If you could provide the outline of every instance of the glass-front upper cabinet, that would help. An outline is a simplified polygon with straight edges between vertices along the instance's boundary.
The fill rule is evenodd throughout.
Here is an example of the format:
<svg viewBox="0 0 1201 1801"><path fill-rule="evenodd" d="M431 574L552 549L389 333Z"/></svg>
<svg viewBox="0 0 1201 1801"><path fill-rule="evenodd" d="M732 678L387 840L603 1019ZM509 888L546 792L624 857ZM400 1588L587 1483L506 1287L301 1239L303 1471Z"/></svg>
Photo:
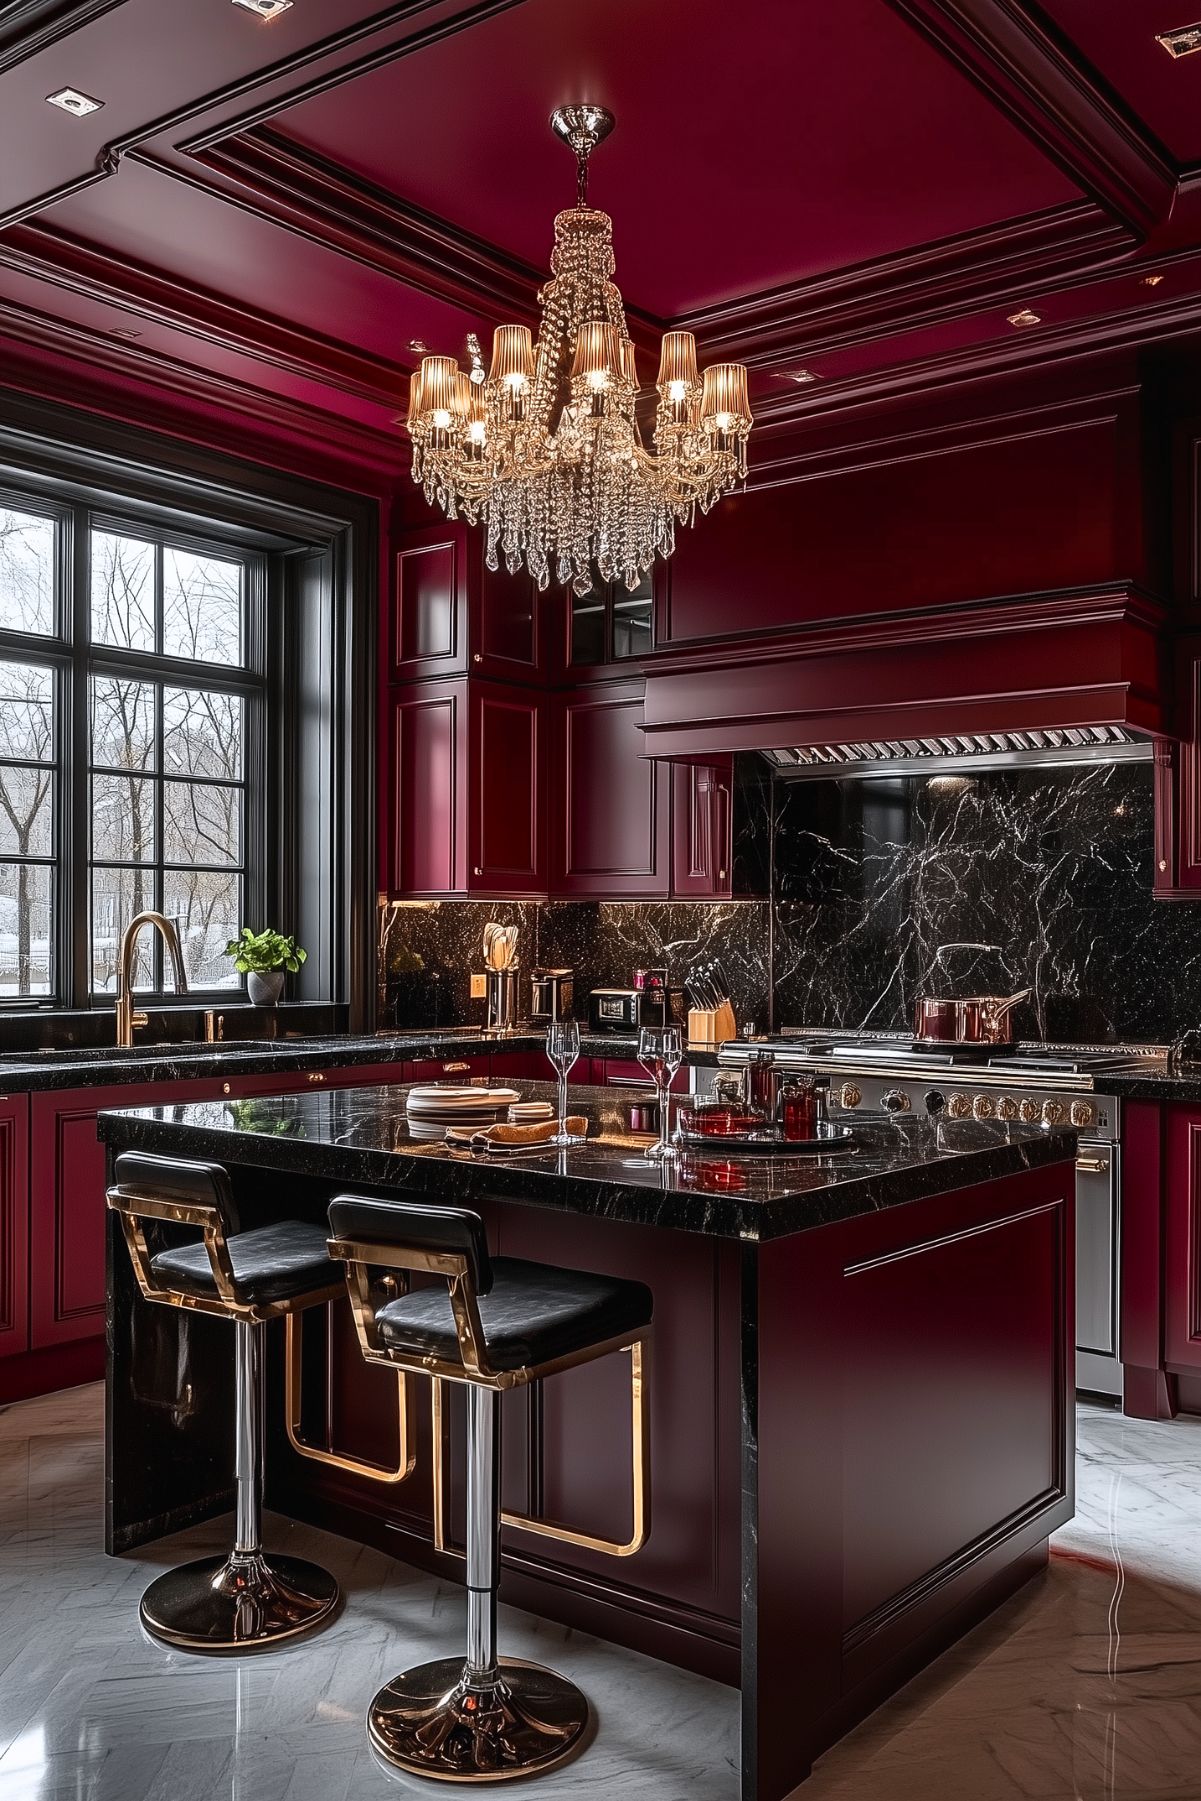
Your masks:
<svg viewBox="0 0 1201 1801"><path fill-rule="evenodd" d="M637 658L649 652L654 644L654 606L653 575L648 570L635 590L629 590L623 582L600 584L583 596L569 595L569 661L575 669Z"/></svg>

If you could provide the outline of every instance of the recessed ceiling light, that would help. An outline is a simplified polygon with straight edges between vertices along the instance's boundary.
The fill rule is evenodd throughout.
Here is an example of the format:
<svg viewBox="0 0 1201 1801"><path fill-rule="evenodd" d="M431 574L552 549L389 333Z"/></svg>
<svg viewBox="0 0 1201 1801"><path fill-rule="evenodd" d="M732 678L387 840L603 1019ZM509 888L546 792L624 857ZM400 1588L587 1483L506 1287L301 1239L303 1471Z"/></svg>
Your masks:
<svg viewBox="0 0 1201 1801"><path fill-rule="evenodd" d="M788 378L794 382L802 385L816 382L818 378L815 373L805 368L789 372Z"/></svg>
<svg viewBox="0 0 1201 1801"><path fill-rule="evenodd" d="M264 20L272 20L290 8L294 0L233 0L234 4L252 12Z"/></svg>
<svg viewBox="0 0 1201 1801"><path fill-rule="evenodd" d="M418 337L408 340L407 346L410 351L422 354L426 353L428 348L426 341Z"/></svg>
<svg viewBox="0 0 1201 1801"><path fill-rule="evenodd" d="M1008 322L1016 328L1022 328L1034 326L1041 323L1041 316L1028 307L1008 316Z"/></svg>
<svg viewBox="0 0 1201 1801"><path fill-rule="evenodd" d="M1175 60L1201 50L1201 24L1157 34L1156 40Z"/></svg>
<svg viewBox="0 0 1201 1801"><path fill-rule="evenodd" d="M142 334L140 330L129 327L112 327L110 333L113 337L124 339L136 339L140 338Z"/></svg>
<svg viewBox="0 0 1201 1801"><path fill-rule="evenodd" d="M1157 287L1164 279L1163 274L1159 273L1145 275L1140 280L1140 285L1144 285L1150 287Z"/></svg>
<svg viewBox="0 0 1201 1801"><path fill-rule="evenodd" d="M76 117L84 117L100 109L104 102L72 88L67 87L46 96L48 103Z"/></svg>

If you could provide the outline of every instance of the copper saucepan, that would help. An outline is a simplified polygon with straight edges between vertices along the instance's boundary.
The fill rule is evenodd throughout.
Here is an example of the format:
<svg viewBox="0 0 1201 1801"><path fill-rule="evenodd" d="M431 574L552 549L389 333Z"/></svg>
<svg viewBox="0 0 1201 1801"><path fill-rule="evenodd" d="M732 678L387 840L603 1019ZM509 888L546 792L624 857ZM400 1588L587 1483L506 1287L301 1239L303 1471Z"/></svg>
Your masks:
<svg viewBox="0 0 1201 1801"><path fill-rule="evenodd" d="M1029 987L1008 997L980 996L957 1000L939 999L927 997L918 1000L915 1008L914 1035L920 1042L951 1043L1003 1044L1013 1042L1011 1011L1033 992Z"/></svg>

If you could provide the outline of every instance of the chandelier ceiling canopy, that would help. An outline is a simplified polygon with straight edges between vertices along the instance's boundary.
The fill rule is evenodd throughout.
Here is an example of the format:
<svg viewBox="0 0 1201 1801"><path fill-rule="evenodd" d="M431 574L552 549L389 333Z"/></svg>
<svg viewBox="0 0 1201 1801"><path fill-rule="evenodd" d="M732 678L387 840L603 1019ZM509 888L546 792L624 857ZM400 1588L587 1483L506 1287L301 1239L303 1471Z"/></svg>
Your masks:
<svg viewBox="0 0 1201 1801"><path fill-rule="evenodd" d="M449 356L427 355L412 378L407 423L413 443L413 475L430 503L487 528L487 567L527 568L541 590L554 577L583 595L600 579L636 587L656 556L672 554L676 523L689 524L746 477L746 442L752 422L745 364L719 363L698 371L694 334L674 330L663 335L651 446L646 446L636 413L640 383L622 297L615 283L611 219L587 203L588 158L613 128L613 115L600 106L582 105L558 109L550 125L577 157L577 204L556 216L551 278L538 294L542 317L536 343L528 326L503 324L495 329L490 367L485 371L477 340L468 339L469 370Z"/></svg>

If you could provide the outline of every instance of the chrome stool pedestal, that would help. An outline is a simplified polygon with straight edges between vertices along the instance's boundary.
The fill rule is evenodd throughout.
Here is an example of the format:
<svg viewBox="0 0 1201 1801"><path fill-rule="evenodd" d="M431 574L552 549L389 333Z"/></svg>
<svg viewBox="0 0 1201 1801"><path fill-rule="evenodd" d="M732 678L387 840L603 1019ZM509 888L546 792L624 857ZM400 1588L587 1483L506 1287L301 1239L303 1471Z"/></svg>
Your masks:
<svg viewBox="0 0 1201 1801"><path fill-rule="evenodd" d="M413 1774L448 1780L504 1780L547 1771L572 1756L590 1720L587 1699L571 1681L541 1666L497 1657L496 1638L500 1519L498 1465L500 1392L473 1385L468 1387L467 1554L467 1655L465 1661L446 1658L400 1674L377 1693L368 1710L368 1733L375 1750L390 1763Z"/></svg>
<svg viewBox="0 0 1201 1801"><path fill-rule="evenodd" d="M239 1653L260 1650L313 1631L333 1614L341 1594L332 1574L306 1560L265 1555L262 1545L263 1409L262 1335L264 1323L326 1302L341 1293L321 1228L293 1220L241 1233L228 1175L222 1166L125 1151L117 1159L107 1205L119 1216L140 1289L146 1300L229 1319L235 1332L235 1439L236 1525L233 1552L188 1563L157 1578L141 1596L140 1619L148 1632L169 1645L194 1652ZM199 1229L202 1239L152 1251L146 1231L148 1221L157 1229L187 1227Z"/></svg>
<svg viewBox="0 0 1201 1801"><path fill-rule="evenodd" d="M140 1602L140 1621L153 1636L181 1649L214 1652L240 1652L259 1648L310 1632L332 1613L339 1600L338 1583L325 1569L301 1559L264 1555L261 1539L262 1448L262 1399L261 1324L239 1318L235 1323L236 1350L235 1413L236 1543L229 1556L200 1559L167 1572L149 1585Z"/></svg>
<svg viewBox="0 0 1201 1801"><path fill-rule="evenodd" d="M650 1291L639 1283L510 1259L491 1259L480 1216L466 1210L345 1195L330 1203L331 1255L343 1261L361 1349L367 1360L435 1378L465 1387L467 1406L466 1580L467 1642L465 1659L443 1659L403 1672L375 1694L367 1713L369 1740L380 1758L410 1775L451 1782L497 1782L535 1776L563 1763L581 1748L590 1717L587 1700L574 1683L547 1668L497 1656L497 1596L500 1560L499 1442L501 1394L619 1350L633 1352L638 1373L654 1310ZM435 1447L435 1541L441 1531L441 1450ZM635 1498L636 1538L640 1544L645 1525L640 1489ZM412 1273L442 1280L411 1290ZM638 1390L636 1435L644 1419Z"/></svg>

